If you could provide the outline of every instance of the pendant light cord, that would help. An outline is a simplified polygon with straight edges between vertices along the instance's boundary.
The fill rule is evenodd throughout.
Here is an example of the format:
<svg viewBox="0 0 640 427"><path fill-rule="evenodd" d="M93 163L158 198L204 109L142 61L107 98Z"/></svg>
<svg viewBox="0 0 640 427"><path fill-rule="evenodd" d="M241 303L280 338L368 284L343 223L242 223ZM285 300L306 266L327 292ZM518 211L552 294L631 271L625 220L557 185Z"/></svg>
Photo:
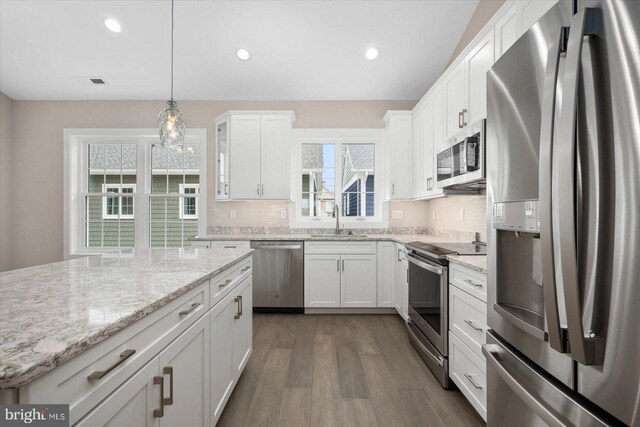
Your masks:
<svg viewBox="0 0 640 427"><path fill-rule="evenodd" d="M174 77L174 0L171 0L171 101L173 101L173 95L174 89L173 91Z"/></svg>

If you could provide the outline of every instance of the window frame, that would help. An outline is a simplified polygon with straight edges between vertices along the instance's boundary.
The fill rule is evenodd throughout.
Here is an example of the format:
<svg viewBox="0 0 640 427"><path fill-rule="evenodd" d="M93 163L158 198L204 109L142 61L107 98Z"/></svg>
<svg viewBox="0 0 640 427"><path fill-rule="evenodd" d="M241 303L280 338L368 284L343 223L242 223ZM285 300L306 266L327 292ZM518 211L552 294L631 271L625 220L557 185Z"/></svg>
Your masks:
<svg viewBox="0 0 640 427"><path fill-rule="evenodd" d="M127 143L136 145L136 189L133 194L135 235L133 248L150 248L149 211L152 177L151 162L152 152L151 145L160 143L157 129L149 128L134 129L106 128L64 128L64 187L63 204L64 232L63 249L64 259L108 252L120 249L131 249L131 247L112 247L104 248L87 246L86 213L85 197L90 196L103 196L103 193L88 193L88 165L87 146L93 143ZM206 202L208 177L207 168L207 137L205 128L190 128L185 131L185 142L199 145L200 157L199 161L200 191L197 198L198 228L198 235L206 235L207 225ZM125 187L130 184L114 184L112 185ZM180 197L177 193L168 195Z"/></svg>
<svg viewBox="0 0 640 427"><path fill-rule="evenodd" d="M290 209L290 228L330 228L335 227L335 219L331 217L311 217L302 215L302 144L334 144L335 201L340 210L340 223L344 224L346 228L388 228L387 204L384 197L384 129L294 129L292 157L292 203ZM343 217L342 192L336 190L342 187L342 154L343 146L349 144L373 144L375 149L374 172L374 216Z"/></svg>
<svg viewBox="0 0 640 427"><path fill-rule="evenodd" d="M103 197L102 204L102 220L131 220L135 218L135 202L136 184L116 183L102 183L102 191L104 194L108 194L108 189L116 188L119 191L113 194L118 194L117 198L119 199L118 208L118 214L107 214L107 202L110 196ZM122 197L132 197L132 206L133 214L122 214ZM133 193L122 193L120 189L133 189ZM124 196L124 194L132 194L130 195Z"/></svg>
<svg viewBox="0 0 640 427"><path fill-rule="evenodd" d="M188 193L183 192L186 189L196 189L196 195L200 195L200 184L194 183L179 183L179 194L183 194L185 196L179 197L179 219L198 219L199 205L198 201L199 197L195 196L195 214L184 214L184 198L192 196L187 196Z"/></svg>

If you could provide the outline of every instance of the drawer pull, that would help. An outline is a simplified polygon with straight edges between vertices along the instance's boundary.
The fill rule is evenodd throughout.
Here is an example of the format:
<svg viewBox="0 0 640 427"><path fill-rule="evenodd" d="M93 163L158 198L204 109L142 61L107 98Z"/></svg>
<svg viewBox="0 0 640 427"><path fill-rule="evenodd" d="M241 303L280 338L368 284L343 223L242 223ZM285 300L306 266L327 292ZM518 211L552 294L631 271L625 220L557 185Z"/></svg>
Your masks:
<svg viewBox="0 0 640 427"><path fill-rule="evenodd" d="M227 280L219 285L219 288L222 288L228 285L232 282L232 279L227 279Z"/></svg>
<svg viewBox="0 0 640 427"><path fill-rule="evenodd" d="M169 396L170 397L166 398L163 397L163 405L172 405L173 403L173 378L174 380L173 373L173 367L169 366L163 368L163 375L169 375L170 382L169 391Z"/></svg>
<svg viewBox="0 0 640 427"><path fill-rule="evenodd" d="M251 266L247 266L243 268L242 267L241 272L243 272L243 273L247 271L251 268Z"/></svg>
<svg viewBox="0 0 640 427"><path fill-rule="evenodd" d="M234 319L238 320L241 316L241 297L239 296L234 298L234 301L237 305L237 311L235 315L234 314Z"/></svg>
<svg viewBox="0 0 640 427"><path fill-rule="evenodd" d="M483 330L482 327L478 327L473 321L464 319L466 320L463 321L469 325L469 326L478 331L482 331Z"/></svg>
<svg viewBox="0 0 640 427"><path fill-rule="evenodd" d="M225 249L235 249L238 247L234 245L231 246L224 246Z"/></svg>
<svg viewBox="0 0 640 427"><path fill-rule="evenodd" d="M475 282L469 279L464 279L464 283L465 282L472 285L473 286L481 288L484 286L481 284L475 283Z"/></svg>
<svg viewBox="0 0 640 427"><path fill-rule="evenodd" d="M153 379L153 384L156 385L160 385L160 408L156 409L153 410L153 417L158 418L163 417L164 413L164 383L163 376L154 376Z"/></svg>
<svg viewBox="0 0 640 427"><path fill-rule="evenodd" d="M195 302L191 304L190 308L183 310L178 313L180 317L181 316L185 316L189 314L195 310L199 305L200 307L200 302Z"/></svg>
<svg viewBox="0 0 640 427"><path fill-rule="evenodd" d="M105 370L101 371L96 371L90 374L87 378L90 381L96 380L100 380L125 361L134 354L135 354L136 350L124 350L120 355L120 359L115 363L111 366Z"/></svg>
<svg viewBox="0 0 640 427"><path fill-rule="evenodd" d="M477 389L478 389L482 390L483 388L482 386L477 384L474 380L471 374L469 374L465 373L464 375L471 384Z"/></svg>

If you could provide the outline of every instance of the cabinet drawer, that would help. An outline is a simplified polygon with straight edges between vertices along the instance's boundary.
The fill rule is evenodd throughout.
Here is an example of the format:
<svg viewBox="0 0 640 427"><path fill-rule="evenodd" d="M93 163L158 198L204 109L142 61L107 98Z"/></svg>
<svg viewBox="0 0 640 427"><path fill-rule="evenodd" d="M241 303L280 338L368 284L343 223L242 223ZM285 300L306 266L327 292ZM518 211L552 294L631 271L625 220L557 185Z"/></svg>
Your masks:
<svg viewBox="0 0 640 427"><path fill-rule="evenodd" d="M196 248L219 249L238 249L243 248L250 249L250 241L211 241L207 240L205 241L201 240L199 241L191 241L191 246Z"/></svg>
<svg viewBox="0 0 640 427"><path fill-rule="evenodd" d="M452 333L449 333L449 356L450 376L461 391L486 422L486 366L484 361L477 357L473 351L468 347Z"/></svg>
<svg viewBox="0 0 640 427"><path fill-rule="evenodd" d="M248 276L252 273L252 257L248 257L237 264L228 270L216 276L210 280L210 306L213 307L226 295Z"/></svg>
<svg viewBox="0 0 640 427"><path fill-rule="evenodd" d="M449 291L449 326L452 333L476 353L480 358L484 360L484 356L481 350L481 346L486 343L487 317L485 303L454 286L450 286Z"/></svg>
<svg viewBox="0 0 640 427"><path fill-rule="evenodd" d="M111 337L20 389L20 401L26 403L68 403L70 407L70 421L72 425L123 383L128 378L156 355L170 342L209 310L209 288L208 281L115 334Z"/></svg>
<svg viewBox="0 0 640 427"><path fill-rule="evenodd" d="M485 302L487 299L487 280L485 274L451 262L450 265L450 272L449 279L450 283Z"/></svg>
<svg viewBox="0 0 640 427"><path fill-rule="evenodd" d="M346 242L342 241L314 241L310 242L308 240L305 244L305 254L376 254L376 241L350 241Z"/></svg>

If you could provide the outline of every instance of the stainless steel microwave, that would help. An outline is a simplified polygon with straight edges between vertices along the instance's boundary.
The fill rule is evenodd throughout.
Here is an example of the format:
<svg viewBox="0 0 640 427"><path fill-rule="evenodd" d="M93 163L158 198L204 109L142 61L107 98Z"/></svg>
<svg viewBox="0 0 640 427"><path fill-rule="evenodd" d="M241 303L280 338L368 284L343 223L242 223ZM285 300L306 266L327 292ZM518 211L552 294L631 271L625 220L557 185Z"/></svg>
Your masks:
<svg viewBox="0 0 640 427"><path fill-rule="evenodd" d="M483 120L470 127L471 136L462 136L456 139L453 145L437 154L437 186L440 188L449 188L453 189L460 188L471 189L484 188L486 184L485 167L485 136L486 120Z"/></svg>

